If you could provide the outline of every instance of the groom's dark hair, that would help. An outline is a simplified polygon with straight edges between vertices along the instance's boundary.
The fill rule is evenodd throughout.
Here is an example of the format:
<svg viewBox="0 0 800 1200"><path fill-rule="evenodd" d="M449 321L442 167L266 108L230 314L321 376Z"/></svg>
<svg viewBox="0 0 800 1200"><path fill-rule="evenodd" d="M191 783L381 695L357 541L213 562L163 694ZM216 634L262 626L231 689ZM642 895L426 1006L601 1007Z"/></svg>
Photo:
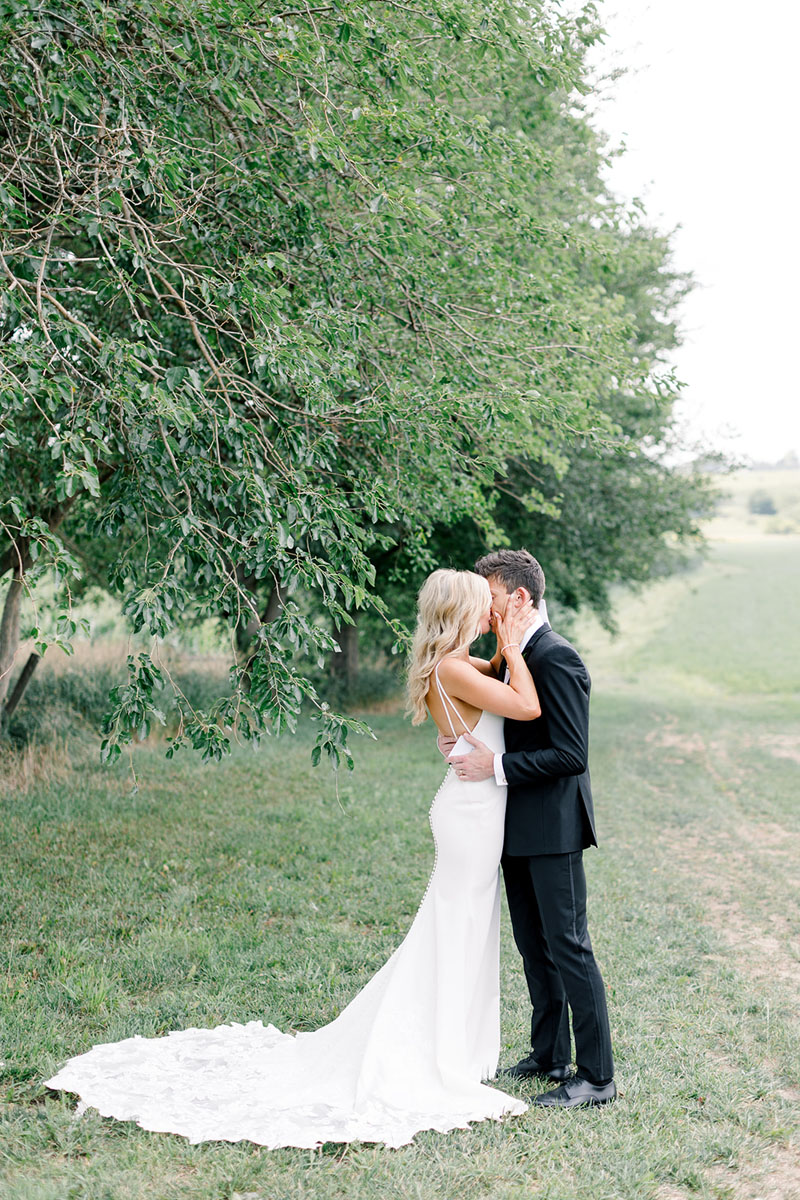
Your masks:
<svg viewBox="0 0 800 1200"><path fill-rule="evenodd" d="M545 580L544 573L538 561L526 550L517 550L503 549L489 554L479 559L475 565L475 572L486 578L495 577L503 583L510 594L519 587L523 587L530 593L534 607L538 608L545 589Z"/></svg>

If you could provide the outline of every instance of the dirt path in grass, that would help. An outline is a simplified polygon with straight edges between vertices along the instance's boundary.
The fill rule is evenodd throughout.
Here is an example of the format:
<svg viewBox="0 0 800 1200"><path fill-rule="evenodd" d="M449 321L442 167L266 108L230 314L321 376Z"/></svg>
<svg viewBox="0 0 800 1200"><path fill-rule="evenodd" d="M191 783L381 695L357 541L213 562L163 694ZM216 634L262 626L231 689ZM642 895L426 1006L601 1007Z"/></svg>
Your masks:
<svg viewBox="0 0 800 1200"><path fill-rule="evenodd" d="M698 832L681 829L664 829L663 838L672 868L685 879L687 889L702 905L702 921L714 930L729 953L718 955L718 961L731 963L752 982L754 993L771 996L800 1011L800 835L773 820L739 817L725 827L705 826ZM765 1154L763 1144L753 1147L753 1158L729 1168L721 1165L707 1170L706 1179L725 1200L800 1200L800 1146L776 1140ZM716 782L735 799L740 777L721 740L706 743L698 733L687 739L663 727L649 736L650 744L685 757L696 754ZM753 743L769 749L776 756L800 762L800 736L756 736ZM792 1104L800 1104L800 1082L791 1080L770 1089L773 1095ZM781 1079L783 1066L765 1053L763 1060L765 1079ZM689 1200L689 1192L667 1185L658 1191L658 1200ZM731 1066L720 1054L718 1066L723 1072Z"/></svg>
<svg viewBox="0 0 800 1200"><path fill-rule="evenodd" d="M800 933L797 914L800 903L800 879L797 865L800 860L800 837L772 822L740 821L732 832L718 831L704 836L678 831L668 837L670 851L678 868L691 879L704 908L704 919L736 955L737 966L755 982L774 982L787 985L787 998L800 1005ZM783 891L783 903L778 906L774 892Z"/></svg>
<svg viewBox="0 0 800 1200"><path fill-rule="evenodd" d="M770 981L785 985L789 999L800 1004L800 834L773 820L739 816L723 827L705 823L697 832L685 828L664 830L662 836L674 866L691 879L692 889L704 907L704 919L736 954L737 966L756 982ZM669 728L661 728L650 733L646 741L660 749L699 757L705 770L736 804L738 811L742 780L721 739L705 742L699 733L688 739ZM752 739L779 757L800 760L800 735L763 735Z"/></svg>
<svg viewBox="0 0 800 1200"><path fill-rule="evenodd" d="M742 1163L731 1169L721 1166L711 1168L706 1175L708 1180L724 1200L798 1200L800 1196L800 1153L797 1149L776 1145L771 1153L771 1160L768 1164ZM657 1200L691 1200L692 1193L669 1185L664 1185L657 1191Z"/></svg>

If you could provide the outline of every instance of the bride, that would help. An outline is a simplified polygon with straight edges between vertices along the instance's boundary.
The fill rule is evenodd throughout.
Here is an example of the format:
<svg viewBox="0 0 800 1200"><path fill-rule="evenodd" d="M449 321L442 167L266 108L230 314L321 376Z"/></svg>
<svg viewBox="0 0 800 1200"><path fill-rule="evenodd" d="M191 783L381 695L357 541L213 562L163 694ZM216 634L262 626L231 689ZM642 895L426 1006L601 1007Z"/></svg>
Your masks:
<svg viewBox="0 0 800 1200"><path fill-rule="evenodd" d="M105 1116L134 1121L148 1131L180 1133L194 1143L210 1140L247 1140L269 1147L316 1147L325 1142L369 1141L396 1147L406 1144L421 1130L451 1131L469 1122L525 1112L525 1103L481 1082L494 1076L499 1056L499 864L503 841L506 789L493 781L461 782L450 767L429 811L435 844L434 869L415 920L400 947L335 1020L317 1031L292 1036L256 1021L207 1029L191 1028L150 1039L138 1036L99 1046L69 1061L46 1085L80 1095L79 1113L92 1106ZM497 752L503 750L503 718L535 719L540 711L535 688L517 643L531 620L530 604L507 614L492 614L488 582L470 571L434 570L421 589L409 674L410 705L414 725L430 714L440 732L449 736L472 731ZM469 646L492 625L497 636L497 649L491 662L469 656ZM509 670L508 685L496 677L502 656Z"/></svg>

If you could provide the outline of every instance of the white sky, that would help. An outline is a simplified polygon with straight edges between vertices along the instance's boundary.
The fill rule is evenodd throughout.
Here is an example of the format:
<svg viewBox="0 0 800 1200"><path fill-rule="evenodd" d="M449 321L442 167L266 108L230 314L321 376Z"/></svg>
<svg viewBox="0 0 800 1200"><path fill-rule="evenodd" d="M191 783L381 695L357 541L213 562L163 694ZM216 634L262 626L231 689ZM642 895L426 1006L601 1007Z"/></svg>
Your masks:
<svg viewBox="0 0 800 1200"><path fill-rule="evenodd" d="M691 270L700 285L684 304L682 325L687 339L674 358L679 376L687 385L678 411L688 434L743 457L774 462L792 448L800 454L800 387L797 376L800 270L798 49L800 45L800 4L793 0L602 0L598 8L609 37L592 57L598 77L624 66L628 74L615 82L598 80L594 123L610 135L612 145L626 144L627 152L614 166L610 180L617 194L642 197L650 219L663 231L682 226L674 241L676 267Z"/></svg>

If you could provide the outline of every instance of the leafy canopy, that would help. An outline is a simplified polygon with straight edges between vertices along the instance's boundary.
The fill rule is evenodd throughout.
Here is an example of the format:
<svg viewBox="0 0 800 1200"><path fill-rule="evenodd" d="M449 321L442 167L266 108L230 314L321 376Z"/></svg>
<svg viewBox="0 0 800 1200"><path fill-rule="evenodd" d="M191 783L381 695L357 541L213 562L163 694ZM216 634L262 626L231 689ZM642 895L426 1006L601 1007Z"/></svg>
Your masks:
<svg viewBox="0 0 800 1200"><path fill-rule="evenodd" d="M133 625L160 640L182 624L215 614L254 634L251 652L232 666L230 693L205 714L181 702L182 721L173 748L187 741L213 758L227 750L232 729L245 739L293 725L305 696L321 721L317 749L338 761L354 722L329 710L307 675L333 647L332 628L364 605L389 618L376 585L375 560L398 544L418 569L428 568L432 533L467 519L486 538L501 538L495 483L532 464L518 498L527 511L557 516L559 498L535 478L562 479L576 445L585 457L618 451L636 437L619 421L612 395L668 416L671 394L637 346L637 317L617 283L625 217L597 190L598 146L573 103L583 87L585 50L599 34L592 10L565 17L555 3L461 0L425 4L336 0L324 6L209 0L66 1L58 6L0 0L0 367L3 391L0 472L1 571L22 575L28 588L55 574L61 610L52 628L34 630L39 645L69 644L71 587L102 564ZM105 724L104 756L162 719L155 699L163 677L155 653L136 653Z"/></svg>

